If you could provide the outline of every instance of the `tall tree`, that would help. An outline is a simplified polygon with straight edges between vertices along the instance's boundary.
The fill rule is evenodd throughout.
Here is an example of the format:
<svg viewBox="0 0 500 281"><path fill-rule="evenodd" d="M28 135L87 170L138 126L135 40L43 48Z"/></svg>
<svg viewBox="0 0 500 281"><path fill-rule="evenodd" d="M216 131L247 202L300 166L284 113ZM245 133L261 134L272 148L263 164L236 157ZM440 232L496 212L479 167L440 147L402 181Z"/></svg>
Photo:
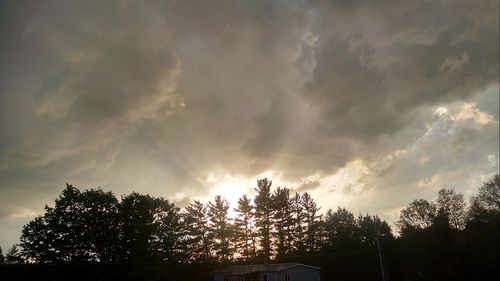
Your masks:
<svg viewBox="0 0 500 281"><path fill-rule="evenodd" d="M465 222L466 214L465 209L466 205L463 194L454 192L454 189L442 189L438 191L438 196L437 203L438 213L447 217L449 221L450 226L455 229L463 229L465 226Z"/></svg>
<svg viewBox="0 0 500 281"><path fill-rule="evenodd" d="M80 236L83 248L91 255L90 260L105 262L117 261L119 258L117 250L117 240L110 230L110 227L114 227L118 226L118 200L112 192L106 192L99 188L82 191L80 200L82 205L82 209L79 219L79 223L82 224L82 232L80 232Z"/></svg>
<svg viewBox="0 0 500 281"><path fill-rule="evenodd" d="M182 259L184 255L181 246L180 241L183 234L183 226L181 222L181 218L180 209L165 199L161 198L157 198L157 207L154 211L154 220L156 227L152 240L153 246L157 251L157 257L162 261L178 261Z"/></svg>
<svg viewBox="0 0 500 281"><path fill-rule="evenodd" d="M211 242L210 238L211 234L209 224L208 213L208 209L201 201L195 200L187 206L183 214L185 231L186 235L184 241L185 248L188 254L188 261L206 261L212 258L211 247Z"/></svg>
<svg viewBox="0 0 500 281"><path fill-rule="evenodd" d="M155 198L148 195L142 195L135 192L122 198L119 208L120 212L120 243L122 247L123 258L127 261L135 262L140 261L155 261L176 260L176 251L179 229L179 222L178 209L166 200L162 198Z"/></svg>
<svg viewBox="0 0 500 281"><path fill-rule="evenodd" d="M467 213L467 222L463 239L465 240L465 255L468 261L467 266L471 272L468 276L480 276L484 280L497 280L500 276L500 269L498 266L500 263L500 177L498 174L492 177L480 187L477 194L471 198L471 203Z"/></svg>
<svg viewBox="0 0 500 281"><path fill-rule="evenodd" d="M423 229L427 228L431 226L436 215L436 208L435 204L424 199L418 199L411 202L408 207L405 208L401 211L399 220L397 224L401 232L411 229Z"/></svg>
<svg viewBox="0 0 500 281"><path fill-rule="evenodd" d="M254 208L250 199L245 195L238 200L238 206L234 210L237 215L234 221L235 226L236 230L236 241L238 252L243 259L248 260L256 257L256 247L255 234L253 230L254 226Z"/></svg>
<svg viewBox="0 0 500 281"><path fill-rule="evenodd" d="M20 240L23 253L31 262L61 262L94 261L113 261L117 259L117 241L116 236L112 229L117 229L117 198L110 192L105 192L100 189L93 189L82 192L68 184L54 204L53 208L45 206L45 215L36 218L25 226L24 226Z"/></svg>
<svg viewBox="0 0 500 281"><path fill-rule="evenodd" d="M473 201L477 201L480 206L486 210L492 210L500 212L500 175L497 174L493 176L480 187L477 196L473 197Z"/></svg>
<svg viewBox="0 0 500 281"><path fill-rule="evenodd" d="M500 215L500 175L497 174L492 177L481 186L478 191L478 194L471 197L471 203L467 211L467 219L469 224L486 224L499 215Z"/></svg>
<svg viewBox="0 0 500 281"><path fill-rule="evenodd" d="M292 215L293 225L292 231L293 241L293 251L299 254L305 253L305 248L304 239L305 235L304 230L305 230L304 223L305 220L304 215L304 211L302 203L302 197L300 193L295 193L291 200Z"/></svg>
<svg viewBox="0 0 500 281"><path fill-rule="evenodd" d="M368 247L368 248L376 246L376 241L377 237L383 237L387 239L392 239L394 238L389 225L386 221L381 220L378 216L363 215L359 215L357 219L357 223L359 227L359 237L362 247Z"/></svg>
<svg viewBox="0 0 500 281"><path fill-rule="evenodd" d="M292 212L290 203L289 188L284 188L278 187L272 195L273 207L273 221L275 234L275 239L274 239L277 257L278 259L283 257L291 252L292 236L291 232L293 227Z"/></svg>
<svg viewBox="0 0 500 281"><path fill-rule="evenodd" d="M53 263L62 261L60 253L58 252L59 246L56 242L59 233L55 232L58 229L53 227L52 218L52 209L45 206L46 211L44 216L40 216L31 221L23 227L22 234L20 240L20 244L23 250L23 254L27 257L30 262L43 263ZM50 226L48 222L52 222ZM53 229L49 231L51 227Z"/></svg>
<svg viewBox="0 0 500 281"><path fill-rule="evenodd" d="M346 209L338 207L337 211L333 212L331 209L327 211L325 218L325 230L328 241L327 239L326 247L330 250L339 251L350 250L356 247L358 243L358 226L355 218L353 214Z"/></svg>
<svg viewBox="0 0 500 281"><path fill-rule="evenodd" d="M318 250L318 245L317 241L318 239L317 235L318 235L319 220L321 217L318 213L320 209L314 201L312 197L311 197L307 192L303 194L301 202L303 208L304 214L304 222L306 226L304 243L306 246L307 251L313 252Z"/></svg>
<svg viewBox="0 0 500 281"><path fill-rule="evenodd" d="M271 246L271 238L272 216L272 210L273 210L271 194L271 188L272 182L266 178L257 181L257 186L256 190L257 194L254 200L255 206L255 214L256 226L261 234L260 247L260 256L264 258L265 261L269 262L270 260L272 251Z"/></svg>
<svg viewBox="0 0 500 281"><path fill-rule="evenodd" d="M0 264L3 264L5 260L5 258L2 251L2 249L0 246Z"/></svg>
<svg viewBox="0 0 500 281"><path fill-rule="evenodd" d="M225 262L230 260L232 255L230 248L230 241L232 234L232 228L228 220L228 215L229 205L228 201L224 199L219 195L217 195L213 202L209 202L209 209L208 216L209 214L210 226L212 231L214 243L213 248L217 257L218 257L220 261Z"/></svg>

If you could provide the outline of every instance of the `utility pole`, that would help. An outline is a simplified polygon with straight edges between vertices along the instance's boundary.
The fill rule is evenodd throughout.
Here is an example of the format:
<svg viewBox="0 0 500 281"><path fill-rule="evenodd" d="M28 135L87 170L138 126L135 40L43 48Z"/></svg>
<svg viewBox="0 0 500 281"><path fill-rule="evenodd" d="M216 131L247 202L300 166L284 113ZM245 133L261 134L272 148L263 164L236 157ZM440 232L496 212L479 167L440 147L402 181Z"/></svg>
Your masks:
<svg viewBox="0 0 500 281"><path fill-rule="evenodd" d="M378 251L379 261L381 270L382 280L382 281L386 281L386 279L384 269L382 254L382 251L379 239L380 233L379 229L378 228L377 222L374 219L375 224L376 234L376 240Z"/></svg>

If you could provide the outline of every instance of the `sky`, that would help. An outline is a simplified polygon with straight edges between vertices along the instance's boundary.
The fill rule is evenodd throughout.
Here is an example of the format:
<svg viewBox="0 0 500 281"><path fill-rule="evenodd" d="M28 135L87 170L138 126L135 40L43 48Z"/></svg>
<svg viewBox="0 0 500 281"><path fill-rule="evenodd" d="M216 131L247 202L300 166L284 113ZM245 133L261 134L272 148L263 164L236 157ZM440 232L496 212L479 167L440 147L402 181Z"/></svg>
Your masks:
<svg viewBox="0 0 500 281"><path fill-rule="evenodd" d="M48 1L0 1L0 245L5 251L18 241L22 226L43 212L44 205L51 205L68 182L82 189L101 187L119 196L135 191L166 198L182 207L194 199L207 200L220 193L234 204L243 193L252 194L257 178L272 178L274 186L286 186L294 191L310 193L324 211L341 205L354 212L376 214L391 222L397 220L401 209L417 198L434 200L440 188L453 188L469 198L483 182L499 171L499 2L486 0L352 1L263 1L190 1Z"/></svg>

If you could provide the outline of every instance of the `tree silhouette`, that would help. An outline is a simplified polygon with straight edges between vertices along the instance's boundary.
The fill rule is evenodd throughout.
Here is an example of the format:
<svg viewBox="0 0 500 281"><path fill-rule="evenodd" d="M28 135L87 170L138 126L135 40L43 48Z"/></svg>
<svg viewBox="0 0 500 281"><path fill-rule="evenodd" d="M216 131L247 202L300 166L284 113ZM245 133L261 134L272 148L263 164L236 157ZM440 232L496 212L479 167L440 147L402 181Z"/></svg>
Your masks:
<svg viewBox="0 0 500 281"><path fill-rule="evenodd" d="M500 212L500 175L497 174L490 179L482 185L479 189L477 196L473 197L473 201L480 205L481 208L488 210L496 211Z"/></svg>
<svg viewBox="0 0 500 281"><path fill-rule="evenodd" d="M498 280L500 276L500 235L499 176L495 175L481 186L467 208L463 195L451 189L439 190L436 202L419 199L413 201L401 211L398 223L399 237L394 237L389 224L376 216L366 215L355 216L345 208L330 209L321 217L320 209L309 194L294 193L293 197L285 186L271 190L271 181L267 179L257 180L256 196L252 199L245 195L239 199L234 221L228 216L229 204L221 195L206 204L194 200L182 211L167 200L133 192L118 199L111 193L96 189L81 191L70 185L66 186L52 207L45 206L45 212L24 226L19 247L15 246L7 252L6 263L104 263L122 262L129 264L168 262L170 266L187 263L208 266L214 262L227 263L238 257L238 261L251 263L294 260L317 265L323 268L324 280L367 280L380 275L381 267L390 280Z"/></svg>
<svg viewBox="0 0 500 281"><path fill-rule="evenodd" d="M397 224L401 232L406 230L417 229L423 229L427 228L431 226L436 215L436 208L435 204L426 200L422 199L418 199L411 202L408 207L403 209L400 214L400 218Z"/></svg>
<svg viewBox="0 0 500 281"><path fill-rule="evenodd" d="M301 202L304 213L303 218L304 218L304 222L306 226L305 231L305 238L303 243L308 251L313 252L318 250L319 248L317 235L319 231L319 220L321 217L318 213L320 209L314 201L312 197L308 193L304 193L302 197L301 196L302 201Z"/></svg>
<svg viewBox="0 0 500 281"><path fill-rule="evenodd" d="M327 242L326 246L329 250L338 251L345 251L351 249L355 249L357 245L357 225L356 220L353 214L346 209L339 207L334 213L331 209L327 211L325 218L325 230L327 238Z"/></svg>
<svg viewBox="0 0 500 281"><path fill-rule="evenodd" d="M211 259L211 242L210 238L211 234L209 226L208 215L208 209L202 202L195 200L186 207L183 214L185 231L186 235L184 242L185 248L188 255L188 261L206 261Z"/></svg>
<svg viewBox="0 0 500 281"><path fill-rule="evenodd" d="M278 187L272 195L271 199L273 203L273 217L274 233L273 233L275 237L274 242L276 251L276 255L278 259L285 257L289 253L291 252L291 242L292 238L291 233L292 224L293 224L292 218L292 214L290 206L289 190L285 188Z"/></svg>
<svg viewBox="0 0 500 281"><path fill-rule="evenodd" d="M252 204L250 199L245 195L238 200L238 206L234 210L237 215L234 221L236 231L235 236L238 252L243 260L248 260L256 258L256 247L255 234L253 230L254 226L254 208Z"/></svg>
<svg viewBox="0 0 500 281"><path fill-rule="evenodd" d="M8 264L17 264L23 262L23 259L20 252L19 248L17 244L13 244L13 245L6 254L5 258L5 262Z"/></svg>
<svg viewBox="0 0 500 281"><path fill-rule="evenodd" d="M177 243L180 232L180 227L179 223L180 219L179 210L172 204L161 198L155 198L148 195L142 195L135 192L122 198L119 208L120 215L119 226L120 233L119 238L122 259L132 262L145 261L156 261L175 260L177 257Z"/></svg>
<svg viewBox="0 0 500 281"><path fill-rule="evenodd" d="M232 254L230 250L230 242L233 230L228 220L228 215L229 205L228 201L224 199L219 195L217 195L213 202L209 202L209 208L208 215L210 222L210 228L212 233L213 245L213 249L216 255L220 261L225 262L231 259Z"/></svg>
<svg viewBox="0 0 500 281"><path fill-rule="evenodd" d="M457 229L463 229L465 226L465 222L466 214L465 209L466 205L463 194L456 193L453 189L442 189L438 192L438 196L437 203L438 213L442 215L447 216L451 227Z"/></svg>
<svg viewBox="0 0 500 281"><path fill-rule="evenodd" d="M260 256L268 262L270 261L272 249L271 248L271 239L272 217L272 212L273 208L272 204L271 189L272 181L266 179L262 179L257 181L257 186L256 190L257 194L254 200L255 206L255 216L256 226L259 230L260 234Z"/></svg>
<svg viewBox="0 0 500 281"><path fill-rule="evenodd" d="M304 224L305 219L304 216L304 211L302 203L302 197L300 193L295 193L291 200L292 211L293 229L292 227L293 244L294 252L297 254L303 254L306 252L304 240L305 235L304 230L305 229Z"/></svg>
<svg viewBox="0 0 500 281"><path fill-rule="evenodd" d="M36 218L24 227L21 238L21 246L24 254L39 262L88 261L101 261L105 262L117 260L117 248L116 239L109 235L109 229L117 228L117 200L111 192L105 192L100 189L82 192L68 184L54 204L53 208L46 206L44 215Z"/></svg>

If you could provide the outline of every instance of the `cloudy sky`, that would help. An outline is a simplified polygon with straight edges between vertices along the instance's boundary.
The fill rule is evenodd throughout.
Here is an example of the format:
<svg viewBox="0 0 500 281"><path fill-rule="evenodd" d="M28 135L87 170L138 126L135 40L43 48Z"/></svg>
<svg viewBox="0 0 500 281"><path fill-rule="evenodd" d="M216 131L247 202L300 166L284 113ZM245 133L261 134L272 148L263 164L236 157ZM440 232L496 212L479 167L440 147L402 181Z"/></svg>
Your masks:
<svg viewBox="0 0 500 281"><path fill-rule="evenodd" d="M264 1L131 1L1 1L0 15L0 244L4 251L17 241L22 225L42 213L45 204L51 204L68 182L85 189L100 186L119 195L133 191L166 197L182 206L192 198L206 199L221 193L233 203L241 194L251 192L257 178L270 177L275 184L310 193L324 209L344 206L355 212L378 214L394 222L400 209L416 198L434 199L439 188L452 187L470 197L481 183L499 170L499 28L498 1L441 0L399 1Z"/></svg>

